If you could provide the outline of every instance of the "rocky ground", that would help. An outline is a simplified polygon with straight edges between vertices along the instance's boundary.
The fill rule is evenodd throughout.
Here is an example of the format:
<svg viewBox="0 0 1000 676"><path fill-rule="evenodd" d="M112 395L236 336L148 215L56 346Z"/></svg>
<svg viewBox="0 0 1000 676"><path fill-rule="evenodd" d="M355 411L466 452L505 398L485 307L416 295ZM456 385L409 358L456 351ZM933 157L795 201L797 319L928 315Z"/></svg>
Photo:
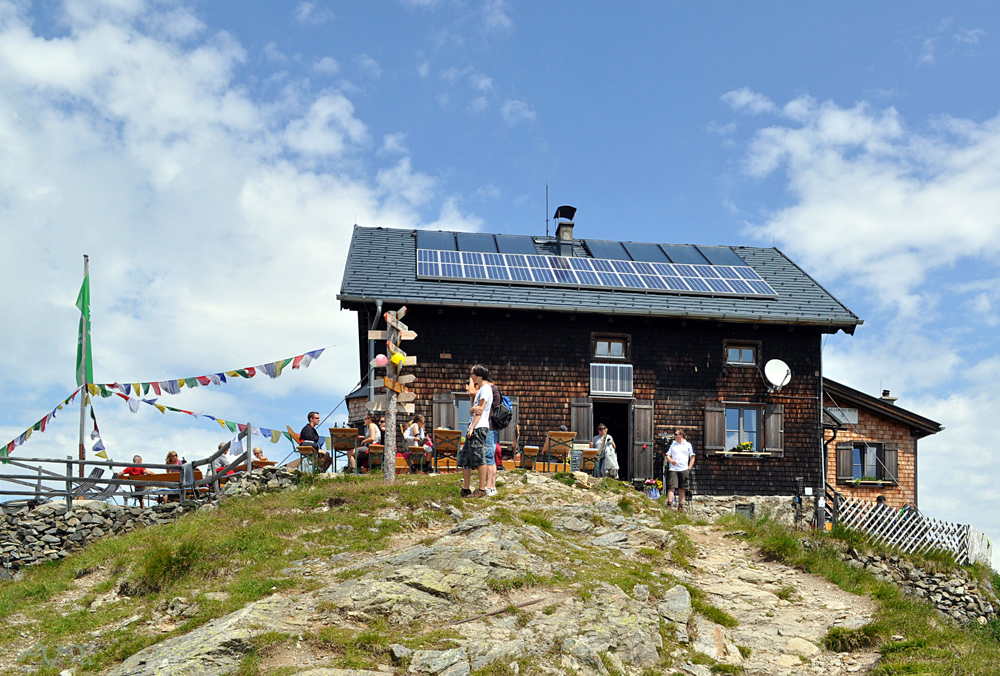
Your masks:
<svg viewBox="0 0 1000 676"><path fill-rule="evenodd" d="M251 651L258 651L260 673L342 676L380 673L462 676L477 670L495 675L529 673L600 675L677 673L710 676L712 663L742 668L746 674L866 674L879 655L872 653L832 653L822 649L821 639L831 626L858 627L870 620L873 602L844 592L824 580L763 559L751 546L709 525L665 527L658 505L637 493L625 495L568 486L536 473L512 476L497 499L463 502L463 509L427 503L430 527L398 538L387 550L366 557L349 554L300 561L286 571L288 577L320 579L322 587L293 597L276 594L182 636L175 636L138 653L108 672L109 676L232 674ZM372 636L368 669L344 669L344 654L330 636ZM167 631L185 610L184 598L167 603L148 631ZM715 623L692 608L709 605L724 611L738 622L731 629ZM680 541L689 557L672 554ZM263 636L271 637L268 649L259 650ZM693 603L689 588L702 599Z"/></svg>

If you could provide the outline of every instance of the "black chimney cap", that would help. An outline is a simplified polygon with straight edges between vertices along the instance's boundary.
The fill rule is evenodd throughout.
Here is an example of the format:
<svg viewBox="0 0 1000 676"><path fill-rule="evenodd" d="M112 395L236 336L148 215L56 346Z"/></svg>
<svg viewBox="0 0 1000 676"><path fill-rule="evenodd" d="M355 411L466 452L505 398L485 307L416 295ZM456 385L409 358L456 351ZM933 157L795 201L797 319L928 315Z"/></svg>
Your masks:
<svg viewBox="0 0 1000 676"><path fill-rule="evenodd" d="M575 207L567 205L562 205L557 208L554 215L554 219L563 219L572 221L577 210Z"/></svg>

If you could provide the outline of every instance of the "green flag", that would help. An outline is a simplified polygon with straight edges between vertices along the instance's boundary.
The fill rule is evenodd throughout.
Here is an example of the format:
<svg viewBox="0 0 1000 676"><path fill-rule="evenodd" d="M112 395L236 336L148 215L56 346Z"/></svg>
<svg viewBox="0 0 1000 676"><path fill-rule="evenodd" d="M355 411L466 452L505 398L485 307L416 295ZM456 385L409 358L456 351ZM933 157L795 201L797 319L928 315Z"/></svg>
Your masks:
<svg viewBox="0 0 1000 676"><path fill-rule="evenodd" d="M91 327L90 320L90 300L89 273L84 279L75 305L81 311L81 317L79 325L78 346L76 364L76 381L78 386L93 382L93 375L92 354L90 336ZM84 343L86 339L86 353L84 356Z"/></svg>

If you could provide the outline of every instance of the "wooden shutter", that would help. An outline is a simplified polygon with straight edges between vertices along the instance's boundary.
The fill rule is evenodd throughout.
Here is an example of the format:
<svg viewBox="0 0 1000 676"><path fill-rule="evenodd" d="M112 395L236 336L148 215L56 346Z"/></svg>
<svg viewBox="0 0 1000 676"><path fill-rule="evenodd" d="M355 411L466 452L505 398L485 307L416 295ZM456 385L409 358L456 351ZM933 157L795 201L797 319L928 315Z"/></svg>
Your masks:
<svg viewBox="0 0 1000 676"><path fill-rule="evenodd" d="M633 402L632 412L633 436L629 466L631 477L618 477L627 479L636 478L653 478L653 459L655 451L654 428L654 402L650 400L637 400Z"/></svg>
<svg viewBox="0 0 1000 676"><path fill-rule="evenodd" d="M575 443L590 443L594 436L593 427L593 409L592 400L588 397L575 397L571 399L571 407L570 430L576 432Z"/></svg>
<svg viewBox="0 0 1000 676"><path fill-rule="evenodd" d="M714 401L710 401L705 403L705 422L703 434L704 444L705 451L721 450L725 450L725 407L722 402Z"/></svg>
<svg viewBox="0 0 1000 676"><path fill-rule="evenodd" d="M836 445L837 463L836 461L837 475L837 482L848 482L853 481L853 442L838 442Z"/></svg>
<svg viewBox="0 0 1000 676"><path fill-rule="evenodd" d="M452 392L434 392L432 399L432 428L444 428L455 429L455 415L454 398Z"/></svg>
<svg viewBox="0 0 1000 676"><path fill-rule="evenodd" d="M883 480L888 481L892 481L898 485L898 443L894 442L885 442L883 445L883 472L884 470Z"/></svg>
<svg viewBox="0 0 1000 676"><path fill-rule="evenodd" d="M784 414L783 405L765 405L764 414L763 427L764 437L764 451L769 452L775 455L783 455L783 422Z"/></svg>
<svg viewBox="0 0 1000 676"><path fill-rule="evenodd" d="M508 448L513 444L516 433L516 428L519 423L519 402L517 396L507 395L511 402L511 408L513 416L509 425L504 429L499 431L499 440L504 448Z"/></svg>

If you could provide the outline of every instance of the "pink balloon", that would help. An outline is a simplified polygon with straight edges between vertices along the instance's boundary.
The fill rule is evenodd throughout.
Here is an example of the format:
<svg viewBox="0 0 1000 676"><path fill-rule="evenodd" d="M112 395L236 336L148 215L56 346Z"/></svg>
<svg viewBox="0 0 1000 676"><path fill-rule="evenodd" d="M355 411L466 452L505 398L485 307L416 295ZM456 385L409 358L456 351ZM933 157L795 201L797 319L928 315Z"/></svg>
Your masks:
<svg viewBox="0 0 1000 676"><path fill-rule="evenodd" d="M385 366L389 361L387 357L383 354L379 354L375 357L375 361L378 366Z"/></svg>

